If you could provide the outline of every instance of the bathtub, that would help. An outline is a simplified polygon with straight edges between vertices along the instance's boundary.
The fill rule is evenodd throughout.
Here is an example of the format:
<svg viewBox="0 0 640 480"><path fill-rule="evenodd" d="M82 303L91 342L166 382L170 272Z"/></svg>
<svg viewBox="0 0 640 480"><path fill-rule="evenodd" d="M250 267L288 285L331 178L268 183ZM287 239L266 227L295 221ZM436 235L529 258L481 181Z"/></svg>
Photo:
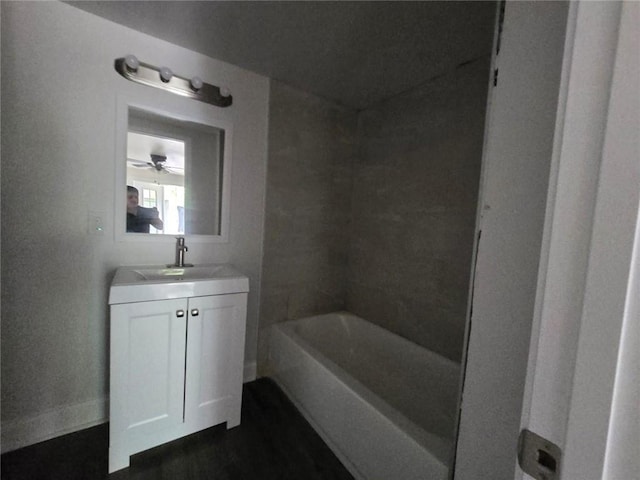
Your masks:
<svg viewBox="0 0 640 480"><path fill-rule="evenodd" d="M451 457L455 424L460 365L349 313L339 312L275 324L270 331L269 359L272 376L355 478L371 480L445 480L448 476L448 465Z"/></svg>

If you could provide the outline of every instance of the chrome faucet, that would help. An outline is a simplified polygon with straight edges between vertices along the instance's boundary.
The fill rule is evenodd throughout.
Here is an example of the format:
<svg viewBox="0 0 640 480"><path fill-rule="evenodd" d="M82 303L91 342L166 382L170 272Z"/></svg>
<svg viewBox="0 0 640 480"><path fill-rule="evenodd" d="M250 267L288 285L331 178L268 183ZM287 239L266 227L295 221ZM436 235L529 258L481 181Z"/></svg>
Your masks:
<svg viewBox="0 0 640 480"><path fill-rule="evenodd" d="M176 237L177 242L176 245L176 258L175 262L174 267L186 267L192 265L185 264L184 260L185 258L185 254L188 250L188 248L185 244L185 237Z"/></svg>

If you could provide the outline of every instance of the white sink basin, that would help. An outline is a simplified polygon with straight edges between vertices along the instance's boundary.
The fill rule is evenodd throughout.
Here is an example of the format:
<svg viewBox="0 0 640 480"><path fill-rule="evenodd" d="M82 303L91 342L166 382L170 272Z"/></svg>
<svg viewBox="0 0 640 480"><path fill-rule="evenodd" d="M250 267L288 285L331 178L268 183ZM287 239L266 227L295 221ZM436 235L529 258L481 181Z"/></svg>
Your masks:
<svg viewBox="0 0 640 480"><path fill-rule="evenodd" d="M120 267L117 271L110 288L109 304L127 303L198 296L216 295L245 292L249 292L248 278L237 270L232 265L224 264L212 264L210 265L197 265L192 267L178 268L162 266L138 266Z"/></svg>
<svg viewBox="0 0 640 480"><path fill-rule="evenodd" d="M206 265L204 266L197 266L181 268L173 267L164 268L162 267L144 267L132 270L132 274L139 275L140 281L159 281L182 280L186 279L193 280L204 280L219 277L220 275L224 276L225 271L230 267L223 265Z"/></svg>

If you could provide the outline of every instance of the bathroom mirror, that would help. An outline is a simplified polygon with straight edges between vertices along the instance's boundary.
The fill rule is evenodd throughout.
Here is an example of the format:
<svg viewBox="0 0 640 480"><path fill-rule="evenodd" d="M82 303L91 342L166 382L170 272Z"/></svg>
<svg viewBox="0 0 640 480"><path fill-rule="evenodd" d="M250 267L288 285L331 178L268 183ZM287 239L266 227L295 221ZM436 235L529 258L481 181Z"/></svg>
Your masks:
<svg viewBox="0 0 640 480"><path fill-rule="evenodd" d="M116 201L116 231L121 239L141 239L154 241L164 238L172 241L176 235L225 242L228 222L228 173L230 169L229 141L231 130L229 123L215 116L202 107L174 101L172 105L144 105L139 102L124 102L119 107L121 120L125 125L119 125L119 149L122 153L118 159L116 195L122 197Z"/></svg>

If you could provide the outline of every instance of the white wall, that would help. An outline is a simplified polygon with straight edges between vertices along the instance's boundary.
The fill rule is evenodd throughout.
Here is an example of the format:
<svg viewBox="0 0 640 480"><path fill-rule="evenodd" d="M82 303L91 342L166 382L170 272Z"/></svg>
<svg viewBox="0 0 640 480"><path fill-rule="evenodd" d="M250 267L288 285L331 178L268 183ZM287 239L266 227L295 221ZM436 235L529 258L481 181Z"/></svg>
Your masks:
<svg viewBox="0 0 640 480"><path fill-rule="evenodd" d="M637 454L638 445L640 445L640 413L637 408L640 403L640 345L640 216L636 222L634 247L626 306L616 369L615 382L612 399L611 413L604 459L603 480L615 480L631 478L640 471L640 458Z"/></svg>
<svg viewBox="0 0 640 480"><path fill-rule="evenodd" d="M158 264L173 261L173 244L115 242L113 229L115 173L116 94L151 90L123 79L113 70L114 59L131 52L149 64L170 66L178 75L198 75L211 84L230 86L235 103L227 110L234 124L230 238L227 244L189 243L189 262L232 262L251 278L245 364L250 372L255 362L264 206L269 79L114 24L59 2L2 2L2 287L2 447L4 451L106 420L108 387L108 286L114 269L120 264ZM88 234L88 211L104 212L105 235ZM157 90L158 97L170 94Z"/></svg>
<svg viewBox="0 0 640 480"><path fill-rule="evenodd" d="M599 161L599 174L594 192L595 200L588 265L575 359L575 372L572 379L562 470L563 478L600 478L610 480L624 480L638 477L640 462L640 401L638 379L639 316L638 308L639 236L636 227L640 213L640 71L640 5L635 2L593 4L586 2L578 6L578 43L581 24L586 32L596 28L609 34L599 42L607 46L609 61L604 63L593 47L590 52L597 55L583 59L582 68L587 71L593 63L610 82L606 85L602 112L600 149L595 151Z"/></svg>

